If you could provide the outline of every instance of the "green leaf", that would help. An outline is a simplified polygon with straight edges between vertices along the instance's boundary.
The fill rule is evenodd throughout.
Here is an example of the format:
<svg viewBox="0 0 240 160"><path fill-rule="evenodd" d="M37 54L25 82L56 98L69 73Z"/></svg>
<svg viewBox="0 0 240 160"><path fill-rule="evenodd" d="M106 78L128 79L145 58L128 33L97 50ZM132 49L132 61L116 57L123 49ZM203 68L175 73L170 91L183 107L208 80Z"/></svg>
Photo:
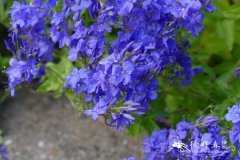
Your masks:
<svg viewBox="0 0 240 160"><path fill-rule="evenodd" d="M69 100L73 107L77 112L77 113L81 114L82 111L87 109L92 108L92 107L91 103L87 103L85 102L85 98L83 94L76 94L71 90L66 90L65 89L64 94L68 99Z"/></svg>
<svg viewBox="0 0 240 160"><path fill-rule="evenodd" d="M57 64L50 62L46 64L46 76L43 77L43 82L38 89L39 92L53 92L56 97L58 97L62 95L63 91L63 86L65 82L64 78L70 73L73 68L73 67L72 63L68 60L66 56L64 57L62 57L61 61L58 63Z"/></svg>
<svg viewBox="0 0 240 160"><path fill-rule="evenodd" d="M168 111L171 112L175 111L176 110L178 106L178 102L177 97L169 94L170 95L166 95L166 104L168 108Z"/></svg>
<svg viewBox="0 0 240 160"><path fill-rule="evenodd" d="M221 22L217 23L217 31L219 36L223 39L224 39L224 40L227 45L229 51L232 51L235 39L235 34L234 36L235 30L235 21L231 19L226 19Z"/></svg>
<svg viewBox="0 0 240 160"><path fill-rule="evenodd" d="M239 19L240 19L240 6L238 5L234 6L233 5L230 9L223 12L223 16L226 18Z"/></svg>
<svg viewBox="0 0 240 160"><path fill-rule="evenodd" d="M142 131L142 125L140 123L136 122L131 125L131 126L127 128L128 134L134 137L139 137L137 136L141 135Z"/></svg>

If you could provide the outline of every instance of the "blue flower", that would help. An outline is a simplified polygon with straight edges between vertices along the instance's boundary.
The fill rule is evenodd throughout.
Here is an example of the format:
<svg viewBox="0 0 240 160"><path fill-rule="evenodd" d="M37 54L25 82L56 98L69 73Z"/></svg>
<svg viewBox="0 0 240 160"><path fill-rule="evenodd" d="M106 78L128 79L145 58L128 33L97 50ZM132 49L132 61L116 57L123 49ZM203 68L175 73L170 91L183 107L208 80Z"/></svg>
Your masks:
<svg viewBox="0 0 240 160"><path fill-rule="evenodd" d="M129 14L133 8L134 6L134 2L135 4L137 0L125 0L121 2L121 7L119 11L118 12L121 16L125 16Z"/></svg>
<svg viewBox="0 0 240 160"><path fill-rule="evenodd" d="M122 160L136 160L136 158L131 156L132 157L125 158Z"/></svg>
<svg viewBox="0 0 240 160"><path fill-rule="evenodd" d="M11 90L11 95L14 96L15 94L15 89L16 85L17 85L23 82L24 81L28 82L28 83L32 82L33 78L38 77L40 78L43 74L44 72L42 67L41 66L38 70L35 66L35 60L32 58L29 59L29 61L17 61L17 60L12 58L10 61L10 68L7 69L6 72L9 76L9 86Z"/></svg>
<svg viewBox="0 0 240 160"><path fill-rule="evenodd" d="M158 157L164 159L166 157L169 145L167 140L168 136L168 131L167 129L163 129L159 131L156 131L158 130L153 131L151 136L146 138L145 137L143 142L144 148L144 152L146 155L145 159L154 159Z"/></svg>
<svg viewBox="0 0 240 160"><path fill-rule="evenodd" d="M9 13L11 14L11 23L14 28L18 28L16 27L19 26L22 28L26 28L30 26L34 26L38 21L41 18L45 17L48 12L48 10L40 8L42 6L38 3L36 3L35 6L25 4L21 4L18 2L14 2L11 9Z"/></svg>
<svg viewBox="0 0 240 160"><path fill-rule="evenodd" d="M201 2L205 7L204 6L205 11L210 12L216 11L218 9L216 7L212 5L212 0L200 0Z"/></svg>
<svg viewBox="0 0 240 160"><path fill-rule="evenodd" d="M235 68L234 72L235 70L235 74L234 77L237 78L240 76L240 67L236 67L238 68Z"/></svg>
<svg viewBox="0 0 240 160"><path fill-rule="evenodd" d="M65 78L66 79L65 88L75 89L75 93L79 94L82 93L86 92L86 91L88 87L87 88L88 75L87 70L84 68L78 70L77 68L74 68L70 75Z"/></svg>
<svg viewBox="0 0 240 160"><path fill-rule="evenodd" d="M133 120L134 120L136 119L129 114L128 113L127 111L123 110L118 114L112 113L112 121L111 119L110 124L115 124L116 122L116 129L117 131L120 127L121 130L124 130L124 127L129 126L130 126Z"/></svg>
<svg viewBox="0 0 240 160"><path fill-rule="evenodd" d="M240 160L240 156L237 156L233 159L236 160Z"/></svg>
<svg viewBox="0 0 240 160"><path fill-rule="evenodd" d="M240 141L240 123L236 123L238 124L235 124L231 131L229 131L229 137L232 144L235 144L236 142L240 142L239 139Z"/></svg>
<svg viewBox="0 0 240 160"><path fill-rule="evenodd" d="M231 122L235 124L238 123L240 120L240 105L238 104L236 104L231 107L233 108L228 108L228 112L225 117L227 121L233 121Z"/></svg>
<svg viewBox="0 0 240 160"><path fill-rule="evenodd" d="M208 132L212 134L213 135L218 135L221 131L221 129L219 125L215 124L209 126L205 126L207 125L204 126L208 128Z"/></svg>
<svg viewBox="0 0 240 160"><path fill-rule="evenodd" d="M76 2L71 8L71 10L75 12L77 11L81 11L87 9L91 6L93 2L90 0L81 0L80 4L76 4Z"/></svg>
<svg viewBox="0 0 240 160"><path fill-rule="evenodd" d="M201 148L200 146L200 152L203 153L208 153L210 150L210 145L213 141L212 134L208 133L206 133L202 135L200 144Z"/></svg>
<svg viewBox="0 0 240 160"><path fill-rule="evenodd" d="M59 1L57 0L48 0L47 5L49 7L54 8L55 7L57 2Z"/></svg>
<svg viewBox="0 0 240 160"><path fill-rule="evenodd" d="M57 13L59 12L55 12L52 17L51 22L51 24L56 25L58 25L64 21L64 13L62 12Z"/></svg>
<svg viewBox="0 0 240 160"><path fill-rule="evenodd" d="M3 160L10 160L9 156L8 158L8 153L6 148L4 146L0 145L0 153Z"/></svg>
<svg viewBox="0 0 240 160"><path fill-rule="evenodd" d="M177 125L177 128L176 129L177 133L180 138L181 139L185 139L187 135L187 134L189 131L193 126L193 124L191 123L187 123L189 122L181 121L183 122L179 122Z"/></svg>
<svg viewBox="0 0 240 160"><path fill-rule="evenodd" d="M204 126L207 127L211 126L215 123L219 121L219 118L212 116L208 116L204 118L203 123Z"/></svg>

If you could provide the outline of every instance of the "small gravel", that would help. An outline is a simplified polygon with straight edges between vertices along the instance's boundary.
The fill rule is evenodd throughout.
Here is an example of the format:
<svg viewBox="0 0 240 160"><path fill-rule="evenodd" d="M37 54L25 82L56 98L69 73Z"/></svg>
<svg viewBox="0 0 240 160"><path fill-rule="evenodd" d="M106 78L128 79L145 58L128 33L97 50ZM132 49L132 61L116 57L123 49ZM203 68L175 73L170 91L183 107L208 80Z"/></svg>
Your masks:
<svg viewBox="0 0 240 160"><path fill-rule="evenodd" d="M134 155L140 159L142 158L142 138L134 139L121 132L116 132L114 128L105 125L104 120L100 118L97 122L93 122L90 117L82 116L77 115L77 114L65 98L55 99L48 95L30 93L25 91L17 93L16 97L9 99L4 105L0 105L0 127L4 133L4 144L8 149L10 160L119 160L130 155Z"/></svg>

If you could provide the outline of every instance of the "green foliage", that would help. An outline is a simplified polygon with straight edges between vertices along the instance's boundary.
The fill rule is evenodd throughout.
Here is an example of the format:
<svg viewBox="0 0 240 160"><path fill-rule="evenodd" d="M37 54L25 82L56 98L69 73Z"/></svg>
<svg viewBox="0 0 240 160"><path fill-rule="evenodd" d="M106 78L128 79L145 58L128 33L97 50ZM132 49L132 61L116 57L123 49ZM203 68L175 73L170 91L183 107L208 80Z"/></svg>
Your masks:
<svg viewBox="0 0 240 160"><path fill-rule="evenodd" d="M2 5L2 0L0 0L0 36L1 34L0 41L0 103L2 103L9 95L9 91L7 88L7 77L5 73L6 68L9 66L8 63L8 62L10 58L10 54L6 51L4 41L2 41L6 38L7 34L7 27L9 27L9 15L8 13L13 1L6 1L6 5Z"/></svg>
<svg viewBox="0 0 240 160"><path fill-rule="evenodd" d="M0 5L0 23L4 24L4 22L7 18L8 16L8 12L4 9L4 5Z"/></svg>
<svg viewBox="0 0 240 160"><path fill-rule="evenodd" d="M2 24L6 26L7 27L9 27L9 12L10 8L12 5L13 1L11 0L6 0L6 2L3 6L2 3L3 3L2 1L4 0L0 0L0 24ZM17 1L19 0L15 0Z"/></svg>
<svg viewBox="0 0 240 160"><path fill-rule="evenodd" d="M73 68L73 67L72 63L68 60L66 56L62 56L60 61L57 63L49 62L45 65L46 67L46 75L43 77L42 82L43 82L38 89L39 92L53 92L55 96L55 97L59 97L64 94L63 87L63 86L65 82L65 76L66 76L70 73Z"/></svg>

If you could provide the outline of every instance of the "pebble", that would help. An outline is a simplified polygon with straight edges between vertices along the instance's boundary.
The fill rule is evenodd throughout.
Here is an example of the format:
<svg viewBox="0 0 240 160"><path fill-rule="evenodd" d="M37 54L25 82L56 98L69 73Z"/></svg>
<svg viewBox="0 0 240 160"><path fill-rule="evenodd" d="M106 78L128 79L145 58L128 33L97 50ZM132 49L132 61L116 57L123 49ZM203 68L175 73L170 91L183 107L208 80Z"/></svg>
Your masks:
<svg viewBox="0 0 240 160"><path fill-rule="evenodd" d="M13 142L13 140L12 139L9 139L5 140L5 141L4 145L7 146L11 145Z"/></svg>
<svg viewBox="0 0 240 160"><path fill-rule="evenodd" d="M44 141L38 141L38 147L40 148L44 148L45 144Z"/></svg>

